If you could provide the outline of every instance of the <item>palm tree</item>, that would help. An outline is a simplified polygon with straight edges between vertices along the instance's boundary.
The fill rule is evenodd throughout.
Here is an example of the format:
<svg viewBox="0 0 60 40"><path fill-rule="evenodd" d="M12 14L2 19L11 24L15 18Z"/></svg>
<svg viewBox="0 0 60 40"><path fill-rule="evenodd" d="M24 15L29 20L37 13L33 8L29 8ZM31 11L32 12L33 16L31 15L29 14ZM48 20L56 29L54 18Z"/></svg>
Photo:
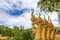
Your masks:
<svg viewBox="0 0 60 40"><path fill-rule="evenodd" d="M60 0L39 0L37 4L37 5L40 9L42 13L42 11L47 12L51 12L56 11L58 14L59 24L60 22Z"/></svg>

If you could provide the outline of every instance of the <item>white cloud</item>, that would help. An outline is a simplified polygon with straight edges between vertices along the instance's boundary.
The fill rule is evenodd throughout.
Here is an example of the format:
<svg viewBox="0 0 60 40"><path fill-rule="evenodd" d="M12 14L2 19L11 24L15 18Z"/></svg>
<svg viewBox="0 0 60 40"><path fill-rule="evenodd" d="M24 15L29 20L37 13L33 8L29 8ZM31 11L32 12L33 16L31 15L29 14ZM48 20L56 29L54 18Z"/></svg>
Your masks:
<svg viewBox="0 0 60 40"><path fill-rule="evenodd" d="M12 7L14 6L12 5L16 5L17 7L15 8L19 9L28 8L32 8L36 9L37 8L37 4L38 0L0 0L0 8L9 9L16 9Z"/></svg>
<svg viewBox="0 0 60 40"><path fill-rule="evenodd" d="M15 9L20 10L25 8L32 9L32 7L35 11L35 15L37 16L39 12L39 10L37 8L37 2L39 1L35 0L0 0L0 9L1 7L0 12L0 22L3 22L1 23L0 24L1 25L2 24L8 26L13 27L11 26L17 25L18 26L22 25L26 28L30 28L31 24L30 18L31 10L30 12L26 12L21 15L16 17L14 16L12 16L7 13L3 10L2 9L2 8L7 10L11 10ZM57 19L57 14L56 13L54 14L50 14L52 15L48 14L50 15L52 19L54 24L57 25L58 25L58 22L57 21L53 21ZM14 5L18 6L15 8L12 6ZM42 16L43 18L43 15ZM46 16L47 16L47 15L46 14ZM54 16L54 17L53 18L53 16Z"/></svg>
<svg viewBox="0 0 60 40"><path fill-rule="evenodd" d="M3 25L13 27L11 26L17 25L18 26L23 25L25 29L26 28L29 28L31 26L30 15L31 11L30 13L28 12L25 13L20 16L16 17L14 17L4 13L2 13L4 14L0 13L0 22L2 22L0 25L3 23ZM27 15L26 16L26 14L27 14Z"/></svg>
<svg viewBox="0 0 60 40"><path fill-rule="evenodd" d="M0 0L0 9L1 7L0 14L0 20L1 18L0 22L3 22L1 24L9 26L19 25L18 26L22 25L26 27L25 28L27 27L28 29L30 25L31 27L30 17L30 13L32 12L27 12L21 15L22 16L14 17L12 16L5 12L6 11L1 9L11 10L15 9L20 10L26 8L30 9L34 8L32 9L37 9L36 6L37 8L37 3L36 5L37 0L28 0L30 1L26 0L8 0L10 1L6 0ZM15 8L12 6L14 5L18 6ZM27 3L27 1L28 1L28 2ZM21 4L20 5L20 3L21 3Z"/></svg>

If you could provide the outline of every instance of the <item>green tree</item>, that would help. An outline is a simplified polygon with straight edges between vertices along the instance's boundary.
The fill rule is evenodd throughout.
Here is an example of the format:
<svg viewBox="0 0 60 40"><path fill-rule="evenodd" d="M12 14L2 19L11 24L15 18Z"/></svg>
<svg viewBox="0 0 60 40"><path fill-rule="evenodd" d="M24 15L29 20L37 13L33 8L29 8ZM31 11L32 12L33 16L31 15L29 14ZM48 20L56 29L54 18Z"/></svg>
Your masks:
<svg viewBox="0 0 60 40"><path fill-rule="evenodd" d="M15 27L14 32L14 39L12 40L33 40L33 35L32 37L31 29L24 29L23 25L22 27L21 25L19 29L20 30L16 29L18 27Z"/></svg>
<svg viewBox="0 0 60 40"><path fill-rule="evenodd" d="M12 40L23 40L23 35L22 37L23 34L23 30L25 30L16 26L14 26L14 39Z"/></svg>
<svg viewBox="0 0 60 40"><path fill-rule="evenodd" d="M24 29L24 27L22 26L18 27L16 26L15 25L13 29L5 26L4 25L0 25L0 34L3 36L7 36L8 37L7 40L33 40L32 32L31 29ZM12 37L14 38L11 38Z"/></svg>
<svg viewBox="0 0 60 40"><path fill-rule="evenodd" d="M28 29L23 32L23 36L24 40L33 40L32 32L31 29Z"/></svg>
<svg viewBox="0 0 60 40"><path fill-rule="evenodd" d="M13 29L18 30L19 30L19 27L15 26L14 25Z"/></svg>
<svg viewBox="0 0 60 40"><path fill-rule="evenodd" d="M12 37L13 33L12 30L14 30L10 28L3 25L0 25L0 33L3 37L4 36Z"/></svg>
<svg viewBox="0 0 60 40"><path fill-rule="evenodd" d="M39 0L37 4L37 5L40 9L42 11L47 12L51 12L55 11L58 12L59 21L60 23L60 0Z"/></svg>

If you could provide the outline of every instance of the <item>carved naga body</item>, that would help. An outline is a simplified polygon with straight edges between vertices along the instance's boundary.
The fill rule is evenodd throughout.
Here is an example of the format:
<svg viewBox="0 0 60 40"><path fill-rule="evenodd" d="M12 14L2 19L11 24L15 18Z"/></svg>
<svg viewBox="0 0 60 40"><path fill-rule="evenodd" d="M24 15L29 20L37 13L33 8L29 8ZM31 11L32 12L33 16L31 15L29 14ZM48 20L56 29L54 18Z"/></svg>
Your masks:
<svg viewBox="0 0 60 40"><path fill-rule="evenodd" d="M56 29L54 27L51 21L50 16L48 16L48 22L45 18L45 17L44 15L44 20L40 17L40 13L38 17L38 18L34 16L36 15L33 15L34 11L34 9L31 15L32 27L32 33L34 37L34 40L56 40L54 39L55 37ZM35 27L35 25L36 25L36 26Z"/></svg>

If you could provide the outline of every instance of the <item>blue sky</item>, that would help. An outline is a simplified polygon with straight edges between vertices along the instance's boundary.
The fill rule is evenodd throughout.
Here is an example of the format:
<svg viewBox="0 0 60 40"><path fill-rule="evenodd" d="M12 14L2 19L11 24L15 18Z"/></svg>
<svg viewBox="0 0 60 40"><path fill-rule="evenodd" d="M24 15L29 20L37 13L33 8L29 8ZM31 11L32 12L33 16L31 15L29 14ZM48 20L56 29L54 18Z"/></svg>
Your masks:
<svg viewBox="0 0 60 40"><path fill-rule="evenodd" d="M31 26L31 22L30 18L31 16L30 17L32 10L30 9L34 9L35 12L33 13L37 16L38 16L39 10L38 8L37 10L37 4L38 0L28 0L30 1L26 0L0 0L0 25L3 25L11 27L11 28L15 25L19 26L22 25L25 27L23 28L30 28ZM41 17L43 18L44 15L46 15L46 20L47 18L47 16L50 15L53 23L54 25L58 26L58 20L57 13L56 12L52 12L52 14L48 13L50 14L45 14L44 12L40 13L42 14ZM28 2L27 3L27 1L28 1Z"/></svg>

